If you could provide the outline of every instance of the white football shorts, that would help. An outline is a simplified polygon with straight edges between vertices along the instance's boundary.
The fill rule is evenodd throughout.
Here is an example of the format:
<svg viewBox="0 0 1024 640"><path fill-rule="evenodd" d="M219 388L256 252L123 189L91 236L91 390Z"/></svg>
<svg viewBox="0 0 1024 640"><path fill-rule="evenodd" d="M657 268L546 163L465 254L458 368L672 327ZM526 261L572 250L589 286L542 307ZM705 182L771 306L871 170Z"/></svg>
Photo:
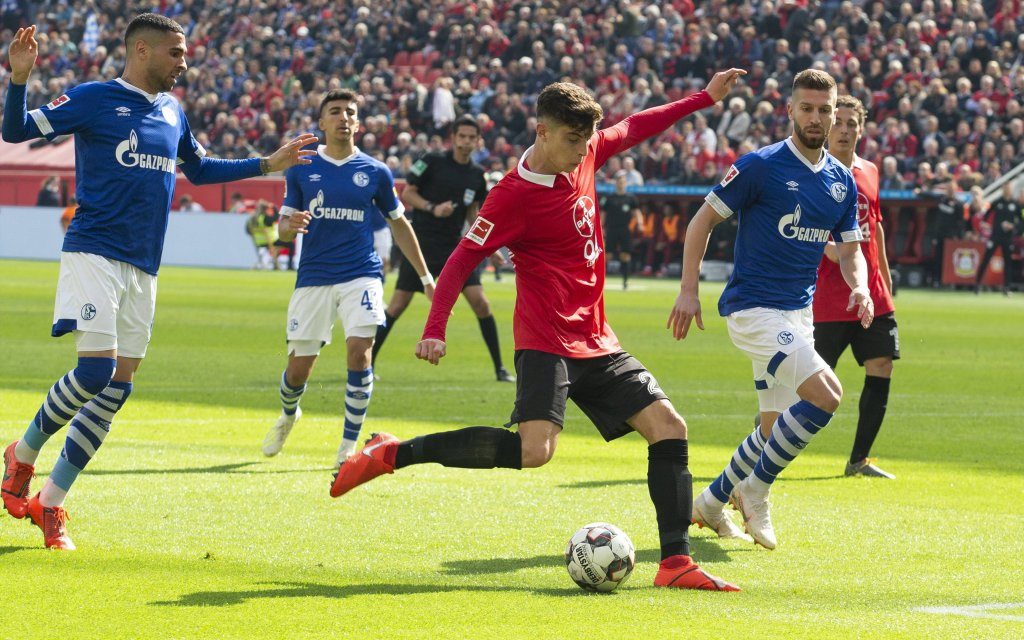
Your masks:
<svg viewBox="0 0 1024 640"><path fill-rule="evenodd" d="M287 327L288 352L300 356L318 355L322 345L330 344L335 320L341 319L346 338L355 337L366 338L375 336L377 327L385 322L382 284L380 278L365 277L334 285L300 287L294 291L289 305Z"/></svg>
<svg viewBox="0 0 1024 640"><path fill-rule="evenodd" d="M812 306L801 309L787 311L760 307L743 310L729 315L726 319L729 334L734 344L752 360L754 384L757 390L760 410L764 412L782 412L800 400L796 390L806 379L829 366L814 350Z"/></svg>
<svg viewBox="0 0 1024 640"><path fill-rule="evenodd" d="M132 265L93 254L78 252L62 252L55 303L52 335L56 337L70 332L74 332L77 351L103 351L116 349L119 356L134 358L144 358L150 340L154 317L157 288L157 278Z"/></svg>
<svg viewBox="0 0 1024 640"><path fill-rule="evenodd" d="M393 239L390 225L374 232L373 237L373 243L374 249L383 262L389 259L393 245Z"/></svg>

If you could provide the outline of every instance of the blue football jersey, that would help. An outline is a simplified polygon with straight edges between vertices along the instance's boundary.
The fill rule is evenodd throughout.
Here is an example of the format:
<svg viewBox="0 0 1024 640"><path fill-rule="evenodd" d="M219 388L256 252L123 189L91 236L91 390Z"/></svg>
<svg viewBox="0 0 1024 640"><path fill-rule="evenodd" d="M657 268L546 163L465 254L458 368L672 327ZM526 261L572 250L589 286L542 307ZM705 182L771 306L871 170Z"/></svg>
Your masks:
<svg viewBox="0 0 1024 640"><path fill-rule="evenodd" d="M831 239L840 242L856 242L862 239L857 218L857 191L853 176L847 168L825 151L819 163L811 165L798 151L791 138L741 156L705 199L723 217L739 215L733 272L719 301L719 313L724 316L747 308L762 307L784 310L802 309L812 303L818 267L826 243Z"/></svg>
<svg viewBox="0 0 1024 640"><path fill-rule="evenodd" d="M159 268L175 183L177 164L199 164L206 152L192 135L183 110L176 98L167 93L149 94L119 78L111 81L86 83L75 87L43 107L28 112L31 137L44 136L49 139L66 134L75 134L77 212L65 237L63 250L69 252L88 252L131 264L155 276Z"/></svg>
<svg viewBox="0 0 1024 640"><path fill-rule="evenodd" d="M376 219L382 219L382 212L393 220L402 217L405 210L398 198L392 173L383 163L359 151L340 161L326 155L325 146L320 146L310 165L296 165L285 172L286 190L281 215L307 210L313 215L302 241L302 252L295 287L332 285L363 277L382 277L382 263L373 246L373 235Z"/></svg>

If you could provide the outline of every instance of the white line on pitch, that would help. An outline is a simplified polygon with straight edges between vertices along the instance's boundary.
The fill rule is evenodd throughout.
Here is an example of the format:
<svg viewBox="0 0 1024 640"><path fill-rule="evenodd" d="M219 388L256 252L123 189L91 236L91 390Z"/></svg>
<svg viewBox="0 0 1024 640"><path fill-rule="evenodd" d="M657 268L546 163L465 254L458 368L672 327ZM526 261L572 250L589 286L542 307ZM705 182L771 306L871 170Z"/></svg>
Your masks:
<svg viewBox="0 0 1024 640"><path fill-rule="evenodd" d="M993 613L989 611L1009 609L1019 609L1024 608L1024 602L1016 603L999 603L965 606L927 607L916 607L914 611L937 614L954 615L979 618L1024 622L1024 615L1014 615Z"/></svg>

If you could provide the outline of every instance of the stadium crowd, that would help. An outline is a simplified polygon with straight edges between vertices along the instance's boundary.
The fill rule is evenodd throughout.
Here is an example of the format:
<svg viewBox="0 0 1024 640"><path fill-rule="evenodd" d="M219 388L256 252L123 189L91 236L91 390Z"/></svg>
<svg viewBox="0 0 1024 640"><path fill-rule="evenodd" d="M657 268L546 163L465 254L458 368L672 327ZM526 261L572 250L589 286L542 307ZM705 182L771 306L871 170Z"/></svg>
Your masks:
<svg viewBox="0 0 1024 640"><path fill-rule="evenodd" d="M810 66L825 69L840 81L840 91L859 97L870 110L860 155L880 166L883 190L918 189L939 194L986 185L1024 159L1024 23L1019 0L924 0L902 1L800 0L643 2L584 0L577 2L418 0L294 1L286 0L98 2L2 0L2 51L18 25L39 24L40 60L28 91L29 105L44 104L78 82L116 77L124 63L123 30L133 12L149 10L169 16L186 27L190 68L175 87L201 143L218 157L235 158L267 154L295 134L316 131L316 107L325 90L350 87L363 97L360 148L386 162L401 179L424 152L442 148L447 125L466 112L477 118L484 132L473 158L492 172L510 169L534 137L531 105L544 85L566 78L592 89L606 113L605 127L640 109L671 101L702 87L715 69L738 66L750 71L730 97L607 163L599 178L609 181L622 172L630 184L714 184L738 155L787 136L786 100L794 74ZM650 244L664 244L662 229L633 230Z"/></svg>

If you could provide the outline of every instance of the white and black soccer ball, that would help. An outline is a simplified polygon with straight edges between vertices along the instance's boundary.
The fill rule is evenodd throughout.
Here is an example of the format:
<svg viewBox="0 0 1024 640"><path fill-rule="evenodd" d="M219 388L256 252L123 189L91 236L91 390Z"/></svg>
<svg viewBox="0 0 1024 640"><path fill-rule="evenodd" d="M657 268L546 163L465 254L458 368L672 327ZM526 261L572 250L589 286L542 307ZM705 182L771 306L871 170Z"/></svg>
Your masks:
<svg viewBox="0 0 1024 640"><path fill-rule="evenodd" d="M591 523L578 530L569 540L565 553L565 559L568 572L575 583L585 590L591 591L610 592L627 580L635 565L635 547L627 535L616 526L605 523Z"/></svg>

